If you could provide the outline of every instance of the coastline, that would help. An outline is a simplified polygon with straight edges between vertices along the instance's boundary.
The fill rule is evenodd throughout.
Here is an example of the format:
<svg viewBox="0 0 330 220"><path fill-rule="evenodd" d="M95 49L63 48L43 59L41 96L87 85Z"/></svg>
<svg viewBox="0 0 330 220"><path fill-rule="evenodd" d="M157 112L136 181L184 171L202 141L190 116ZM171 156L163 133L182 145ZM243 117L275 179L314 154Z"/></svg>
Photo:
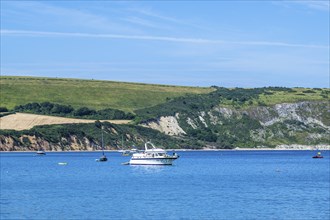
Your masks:
<svg viewBox="0 0 330 220"><path fill-rule="evenodd" d="M330 151L330 146L328 145L321 145L317 147L306 146L302 145L286 145L284 146L278 146L275 148L264 148L260 147L256 148L245 148L223 149L214 149L210 148L196 149L164 149L167 151L194 151L198 152L207 151L212 151L216 152L221 151L318 151L316 150L323 151ZM102 152L102 150L89 151L83 150L84 151L75 150L71 150L69 151L44 151L47 153L79 153L98 152ZM36 153L36 151L0 151L0 155L2 153ZM104 150L104 152L115 153L121 153L126 150Z"/></svg>

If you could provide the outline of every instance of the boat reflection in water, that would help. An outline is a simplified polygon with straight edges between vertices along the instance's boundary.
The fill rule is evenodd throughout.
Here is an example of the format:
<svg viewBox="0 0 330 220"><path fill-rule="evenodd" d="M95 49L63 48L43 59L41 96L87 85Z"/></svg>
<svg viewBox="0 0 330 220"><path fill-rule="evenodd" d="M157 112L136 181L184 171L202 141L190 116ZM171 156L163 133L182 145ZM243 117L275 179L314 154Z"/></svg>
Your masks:
<svg viewBox="0 0 330 220"><path fill-rule="evenodd" d="M127 164L132 165L172 165L174 160L178 159L180 157L175 153L172 154L174 155L168 155L166 151L162 149L158 148L157 148L150 142L146 142L145 145L145 150L142 152L138 152L133 154L130 160Z"/></svg>
<svg viewBox="0 0 330 220"><path fill-rule="evenodd" d="M152 165L130 165L131 169L133 170L135 174L143 174L141 175L148 174L154 174L161 173L165 171L165 172L173 166Z"/></svg>

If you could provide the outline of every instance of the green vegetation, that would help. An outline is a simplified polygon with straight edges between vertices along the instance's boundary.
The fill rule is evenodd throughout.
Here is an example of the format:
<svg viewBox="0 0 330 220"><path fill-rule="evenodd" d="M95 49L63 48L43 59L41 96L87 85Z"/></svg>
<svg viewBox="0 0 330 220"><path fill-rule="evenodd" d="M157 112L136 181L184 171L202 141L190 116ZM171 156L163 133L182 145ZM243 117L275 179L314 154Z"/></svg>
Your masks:
<svg viewBox="0 0 330 220"><path fill-rule="evenodd" d="M87 107L91 109L99 110L108 108L117 109L127 112L132 112L138 109L149 107L165 102L176 97L183 96L187 94L202 94L212 92L212 88L189 87L143 84L106 81L71 79L49 78L24 77L0 76L1 106L12 110L16 106L34 102L40 103L44 102L48 102L65 105L70 105L75 108Z"/></svg>
<svg viewBox="0 0 330 220"><path fill-rule="evenodd" d="M52 145L59 145L62 150L71 150L70 145L73 137L85 148L92 146L94 150L101 150L101 132L103 127L104 137L104 142L106 149L111 149L115 150L128 149L134 145L140 149L143 149L145 141L151 141L155 144L164 148L168 148L172 149L179 148L201 148L203 146L189 139L170 137L155 130L139 126L127 125L117 125L106 122L95 121L95 123L85 124L73 124L53 125L37 126L29 130L20 131L6 130L0 130L0 136L9 136L13 138L16 146L30 150L31 144L25 136L32 136L39 137L47 141ZM86 143L86 138L89 142Z"/></svg>
<svg viewBox="0 0 330 220"><path fill-rule="evenodd" d="M330 90L328 89L312 89L298 88L294 88L289 91L290 92L284 91L272 91L270 95L265 93L259 95L258 101L265 104L266 105L272 105L280 103L292 103L302 101L324 101L328 99L330 94Z"/></svg>
<svg viewBox="0 0 330 220"><path fill-rule="evenodd" d="M41 103L29 103L25 105L20 105L15 107L13 111L20 112L39 114L65 117L74 118L89 119L102 120L119 120L117 119L126 120L130 120L134 118L134 115L131 113L126 113L122 111L115 109L106 109L95 111L97 110L90 109L86 107L82 107L77 109L75 109L69 105L64 105L56 104L48 102Z"/></svg>
<svg viewBox="0 0 330 220"><path fill-rule="evenodd" d="M187 133L186 137L195 138L209 145L221 148L248 147L266 145L271 147L277 144L306 144L327 143L327 131L316 125L317 129L312 126L308 126L299 121L288 121L275 123L273 126L266 128L258 121L265 117L279 117L272 108L274 104L304 101L312 101L313 104L306 104L307 110L301 107L297 109L297 113L305 117L316 117L325 124L329 123L326 121L329 117L326 103L330 89L311 89L271 87L264 88L248 89L237 88L231 89L215 87L215 91L207 94L195 95L191 95L184 97L179 97L162 104L148 108L135 111L137 115L136 119L136 123L146 123L151 120L163 116L174 116L179 113L178 120L181 128ZM224 108L232 112L229 118L224 114L217 111L218 108ZM310 132L317 134L322 136L316 138L308 138ZM262 112L258 112L257 107L263 107L264 111L268 112L269 116ZM193 123L196 128L187 122L188 117ZM216 117L217 123L211 123L212 118ZM211 118L210 113L213 115Z"/></svg>
<svg viewBox="0 0 330 220"><path fill-rule="evenodd" d="M269 87L249 89L216 87L206 88L183 87L87 80L41 78L23 77L1 77L1 111L6 111L14 109L17 111L60 116L101 120L106 119L130 119L134 117L135 125L116 125L108 123L57 125L39 126L27 131L8 131L0 130L0 136L11 136L18 145L27 148L30 143L26 135L41 137L54 145L60 145L63 150L68 150L73 136L77 137L82 144L86 138L93 146L98 144L102 125L107 133L106 143L115 149L120 147L122 136L127 146L137 144L142 146L143 142L151 139L155 144L169 148L193 148L197 149L207 146L219 148L251 147L264 146L273 147L280 144L329 144L329 130L326 126L330 126L329 101L330 89ZM160 116L176 116L180 127L187 133L179 137L172 137L151 129L137 125L157 120ZM274 104L282 104L277 106L282 112L274 108ZM280 114L288 116L280 119ZM283 103L296 103L292 105ZM267 125L263 124L272 121Z"/></svg>
<svg viewBox="0 0 330 220"><path fill-rule="evenodd" d="M5 107L0 107L0 118L8 115L13 114L13 112L9 112L7 108Z"/></svg>
<svg viewBox="0 0 330 220"><path fill-rule="evenodd" d="M237 109L246 109L255 106L269 106L280 103L292 103L302 101L325 101L330 93L330 89L312 89L314 90L297 88L269 87L249 89L237 88L230 89L226 88L212 86L216 90L207 94L191 95L183 97L178 97L164 103L148 108L136 110L137 118L137 122L148 120L152 118L156 118L161 116L168 115L174 116L177 112L194 114L194 112L207 111L218 105L224 106Z"/></svg>
<svg viewBox="0 0 330 220"><path fill-rule="evenodd" d="M5 107L0 107L0 112L8 112L8 109Z"/></svg>

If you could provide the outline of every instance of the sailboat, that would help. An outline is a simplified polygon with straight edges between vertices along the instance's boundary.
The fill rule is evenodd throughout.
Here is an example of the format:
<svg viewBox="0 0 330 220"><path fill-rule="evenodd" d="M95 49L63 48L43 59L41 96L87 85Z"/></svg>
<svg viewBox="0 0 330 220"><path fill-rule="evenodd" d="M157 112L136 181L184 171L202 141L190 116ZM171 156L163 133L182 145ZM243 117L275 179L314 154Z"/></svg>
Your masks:
<svg viewBox="0 0 330 220"><path fill-rule="evenodd" d="M95 160L98 162L106 162L108 160L104 152L104 145L103 132L103 128L102 130L102 139L101 143L102 149L102 155L99 159Z"/></svg>

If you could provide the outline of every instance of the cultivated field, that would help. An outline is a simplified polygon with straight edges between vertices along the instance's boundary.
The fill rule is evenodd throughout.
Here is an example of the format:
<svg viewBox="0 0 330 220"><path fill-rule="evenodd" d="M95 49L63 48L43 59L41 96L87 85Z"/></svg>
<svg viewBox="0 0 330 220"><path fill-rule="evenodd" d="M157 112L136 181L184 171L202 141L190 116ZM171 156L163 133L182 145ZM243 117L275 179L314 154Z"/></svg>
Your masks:
<svg viewBox="0 0 330 220"><path fill-rule="evenodd" d="M15 113L17 114L13 114L5 116L0 118L0 129L24 130L29 129L30 129L35 126L40 125L59 124L80 123L92 123L96 120L76 119L59 117L40 115L31 114L23 113ZM100 120L103 121L107 121L116 124L127 124L131 121L129 120Z"/></svg>

